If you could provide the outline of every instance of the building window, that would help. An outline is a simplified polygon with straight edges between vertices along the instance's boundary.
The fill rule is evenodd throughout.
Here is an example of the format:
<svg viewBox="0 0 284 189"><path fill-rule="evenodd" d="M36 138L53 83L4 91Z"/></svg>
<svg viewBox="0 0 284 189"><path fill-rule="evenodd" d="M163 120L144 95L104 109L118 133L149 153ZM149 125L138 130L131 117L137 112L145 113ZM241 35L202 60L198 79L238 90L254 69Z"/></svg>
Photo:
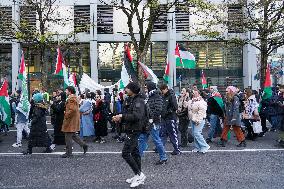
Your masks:
<svg viewBox="0 0 284 189"><path fill-rule="evenodd" d="M11 83L12 77L11 79L12 73L12 45L10 44L0 44L0 84L4 80L2 79L7 79L9 83L9 88L11 92Z"/></svg>
<svg viewBox="0 0 284 189"><path fill-rule="evenodd" d="M77 5L75 6L74 7L74 26L75 32L82 32L89 33L90 31L90 6L88 5Z"/></svg>
<svg viewBox="0 0 284 189"><path fill-rule="evenodd" d="M154 22L153 32L162 32L167 31L167 17L166 6L168 5L164 4L161 4L160 7L161 7L161 11L163 11L162 15L160 16L159 17L155 23Z"/></svg>
<svg viewBox="0 0 284 189"><path fill-rule="evenodd" d="M98 5L97 8L98 15L97 19L98 27L97 25L97 30L99 34L113 34L113 8L112 6L102 5Z"/></svg>
<svg viewBox="0 0 284 189"><path fill-rule="evenodd" d="M243 20L244 18L242 6L238 4L233 4L235 5L229 5L228 10L228 24L227 22L228 32L231 33L243 33Z"/></svg>
<svg viewBox="0 0 284 189"><path fill-rule="evenodd" d="M28 6L21 6L20 9L20 21L22 25L23 26L24 26L23 30L35 30L36 28L36 22L37 22L36 18L37 12L32 8L34 7Z"/></svg>
<svg viewBox="0 0 284 189"><path fill-rule="evenodd" d="M5 40L5 36L8 37L11 32L12 26L12 7L0 7L0 19L1 17L0 22L0 38L4 38Z"/></svg>
<svg viewBox="0 0 284 189"><path fill-rule="evenodd" d="M188 33L189 29L189 13L187 5L183 4L178 4L176 7L175 15L176 21L176 31L179 32L187 31Z"/></svg>

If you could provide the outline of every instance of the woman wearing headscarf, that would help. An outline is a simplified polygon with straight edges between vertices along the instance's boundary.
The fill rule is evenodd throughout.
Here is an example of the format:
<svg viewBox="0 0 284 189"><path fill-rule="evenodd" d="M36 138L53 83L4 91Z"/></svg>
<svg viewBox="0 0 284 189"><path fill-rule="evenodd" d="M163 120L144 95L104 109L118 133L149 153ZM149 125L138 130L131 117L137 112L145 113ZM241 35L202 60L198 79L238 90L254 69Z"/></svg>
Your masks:
<svg viewBox="0 0 284 189"><path fill-rule="evenodd" d="M233 130L236 135L237 139L239 142L238 147L246 147L246 144L245 137L241 129L241 125L240 106L240 101L237 95L237 89L233 86L229 86L226 90L225 108L225 112L224 127L221 135L221 139L219 143L220 146L225 147L225 145L227 141L227 136L229 131L232 126Z"/></svg>
<svg viewBox="0 0 284 189"><path fill-rule="evenodd" d="M242 114L242 120L247 129L248 133L246 138L250 140L254 140L256 139L258 135L255 133L254 133L252 125L253 123L254 122L259 120L258 106L259 106L255 97L253 94L251 89L245 89L245 97L244 106L244 110Z"/></svg>
<svg viewBox="0 0 284 189"><path fill-rule="evenodd" d="M66 94L63 92L61 92L55 99L53 104L52 104L50 108L51 108L53 112L55 117L54 124L54 138L52 147L54 150L55 146L56 145L65 145L65 136L63 132L61 131L64 118L65 105L66 99Z"/></svg>
<svg viewBox="0 0 284 189"><path fill-rule="evenodd" d="M91 98L91 94L90 93L86 93L85 99L80 107L81 120L80 127L80 136L81 138L90 136L94 136L95 134L94 125L93 116L93 112L92 114L93 107Z"/></svg>
<svg viewBox="0 0 284 189"><path fill-rule="evenodd" d="M94 116L95 126L96 135L95 142L100 143L105 143L104 137L107 136L107 120L105 115L106 109L106 107L104 103L99 94L97 94L96 97L96 105L93 112L94 112Z"/></svg>
<svg viewBox="0 0 284 189"><path fill-rule="evenodd" d="M45 153L51 153L52 151L50 145L51 147L51 140L48 133L47 129L46 120L47 109L48 107L44 104L43 100L43 96L41 93L37 93L33 95L33 102L34 102L31 115L31 127L29 136L28 147L27 151L23 152L23 154L32 154L32 148L35 147L46 147Z"/></svg>

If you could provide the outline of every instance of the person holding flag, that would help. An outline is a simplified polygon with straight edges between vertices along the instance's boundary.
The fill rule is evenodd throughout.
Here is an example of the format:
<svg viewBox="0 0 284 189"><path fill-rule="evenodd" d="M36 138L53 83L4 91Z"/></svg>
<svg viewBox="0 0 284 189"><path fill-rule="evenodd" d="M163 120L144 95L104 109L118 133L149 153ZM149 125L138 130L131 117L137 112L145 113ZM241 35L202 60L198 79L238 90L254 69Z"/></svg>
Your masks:
<svg viewBox="0 0 284 189"><path fill-rule="evenodd" d="M207 113L209 117L210 128L209 131L208 136L206 140L207 143L212 143L212 140L215 134L220 135L222 132L221 124L220 123L220 119L224 119L224 103L221 95L218 91L218 90L217 86L210 86L210 91L211 95L207 102L208 107L207 109Z"/></svg>
<svg viewBox="0 0 284 189"><path fill-rule="evenodd" d="M7 126L9 127L11 124L11 110L9 101L8 88L8 83L5 79L0 89L0 102L1 122ZM1 138L0 140L1 142Z"/></svg>

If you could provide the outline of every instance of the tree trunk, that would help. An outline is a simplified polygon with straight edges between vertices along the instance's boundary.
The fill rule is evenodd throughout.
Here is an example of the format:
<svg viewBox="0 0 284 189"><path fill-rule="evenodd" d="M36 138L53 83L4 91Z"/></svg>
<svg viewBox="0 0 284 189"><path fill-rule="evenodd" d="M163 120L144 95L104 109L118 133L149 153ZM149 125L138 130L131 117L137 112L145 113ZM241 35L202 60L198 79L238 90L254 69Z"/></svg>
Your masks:
<svg viewBox="0 0 284 189"><path fill-rule="evenodd" d="M138 68L137 66L138 76L138 81L141 89L144 93L145 81L144 74L143 70L139 64L138 63L138 62L142 62L143 58L144 60L145 53L137 52L137 62L138 60L137 64Z"/></svg>
<svg viewBox="0 0 284 189"><path fill-rule="evenodd" d="M266 75L266 70L268 62L268 55L266 51L261 51L261 61L260 80L261 83L260 84L261 88L265 87L264 86L265 79Z"/></svg>
<svg viewBox="0 0 284 189"><path fill-rule="evenodd" d="M46 57L44 56L45 50L45 46L43 45L41 45L40 50L40 56L41 72L42 76L41 78L42 88L47 89L48 85L47 84L47 63L46 65L44 58Z"/></svg>

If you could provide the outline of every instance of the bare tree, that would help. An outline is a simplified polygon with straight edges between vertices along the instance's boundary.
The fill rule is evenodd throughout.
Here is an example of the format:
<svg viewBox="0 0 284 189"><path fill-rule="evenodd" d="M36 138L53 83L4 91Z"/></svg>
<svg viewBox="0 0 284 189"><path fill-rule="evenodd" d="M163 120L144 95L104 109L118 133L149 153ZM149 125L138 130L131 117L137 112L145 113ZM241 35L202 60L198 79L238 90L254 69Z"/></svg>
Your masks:
<svg viewBox="0 0 284 189"><path fill-rule="evenodd" d="M161 1L159 0L111 0L111 2L104 0L100 0L101 3L107 5L111 5L118 9L122 10L125 15L126 15L127 19L127 23L132 43L136 52L137 57L137 61L142 61L145 57L150 44L151 37L154 27L154 23L158 21L160 16L165 13L169 12L172 7L179 4L180 0L174 0L162 5ZM203 7L203 8L207 6L206 1L200 0L187 0L182 3L186 3L189 6ZM138 65L138 76L141 87L144 85L144 77L142 69ZM138 33L138 39L136 35L135 36L133 21L134 17L137 21L139 30Z"/></svg>
<svg viewBox="0 0 284 189"><path fill-rule="evenodd" d="M217 24L222 24L226 30L230 32L230 28L233 34L228 36L227 40L238 44L243 45L249 44L256 48L260 51L260 80L260 84L262 87L264 83L266 70L268 62L268 57L272 54L274 50L284 45L284 0L259 0L255 1L249 0L237 0L239 1L226 0L221 4L216 7L213 18L211 22L204 21L204 25L208 28L199 32L204 35L209 35L216 38L225 39L221 34L227 31L215 32L211 27ZM231 7L239 8L241 14L237 15L224 15L220 9L227 10ZM255 32L257 35L252 35L248 37L244 37L244 32Z"/></svg>

